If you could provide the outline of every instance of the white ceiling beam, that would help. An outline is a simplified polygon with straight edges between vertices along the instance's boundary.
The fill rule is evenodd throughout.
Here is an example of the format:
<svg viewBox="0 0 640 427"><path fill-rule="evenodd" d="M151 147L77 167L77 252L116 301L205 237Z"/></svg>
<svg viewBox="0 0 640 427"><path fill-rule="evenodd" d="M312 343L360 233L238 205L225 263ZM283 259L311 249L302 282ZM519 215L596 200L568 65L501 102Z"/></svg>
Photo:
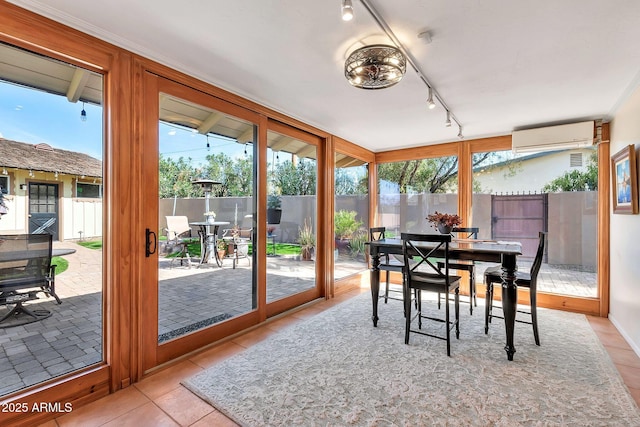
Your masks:
<svg viewBox="0 0 640 427"><path fill-rule="evenodd" d="M237 139L238 143L254 142L253 141L253 126L249 126L249 128L242 133Z"/></svg>
<svg viewBox="0 0 640 427"><path fill-rule="evenodd" d="M200 134L205 134L209 132L224 116L221 112L212 112L202 123L197 129Z"/></svg>
<svg viewBox="0 0 640 427"><path fill-rule="evenodd" d="M79 100L87 84L88 80L90 76L89 72L81 68L76 68L72 78L69 84L66 94L68 101L75 103Z"/></svg>
<svg viewBox="0 0 640 427"><path fill-rule="evenodd" d="M286 136L281 136L281 137L271 144L270 148L274 151L280 151L286 147L290 142L294 141L294 138Z"/></svg>

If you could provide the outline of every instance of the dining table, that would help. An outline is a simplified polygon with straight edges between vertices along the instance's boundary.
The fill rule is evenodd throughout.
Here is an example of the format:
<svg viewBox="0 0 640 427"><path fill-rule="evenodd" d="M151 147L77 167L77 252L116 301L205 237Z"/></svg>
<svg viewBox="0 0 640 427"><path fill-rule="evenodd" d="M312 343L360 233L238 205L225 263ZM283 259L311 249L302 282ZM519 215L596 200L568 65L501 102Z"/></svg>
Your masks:
<svg viewBox="0 0 640 427"><path fill-rule="evenodd" d="M220 226L230 225L230 222L226 221L198 221L194 222L189 222L189 225L199 227L198 233L200 238L201 257L198 267L202 266L204 263L208 263L213 258L219 267L222 267L222 261L218 255L217 246L217 238Z"/></svg>
<svg viewBox="0 0 640 427"><path fill-rule="evenodd" d="M452 239L449 249L449 259L500 263L502 267L502 303L506 333L506 344L504 348L507 354L508 361L512 361L516 350L514 344L515 319L517 306L517 285L516 281L517 261L517 256L522 254L521 244L517 242L509 242L469 239ZM403 240L394 238L388 238L367 242L371 259L370 279L373 311L372 315L373 325L377 328L380 278L380 255L403 255ZM423 246L427 247L434 244L425 242ZM437 252L433 256L445 255Z"/></svg>

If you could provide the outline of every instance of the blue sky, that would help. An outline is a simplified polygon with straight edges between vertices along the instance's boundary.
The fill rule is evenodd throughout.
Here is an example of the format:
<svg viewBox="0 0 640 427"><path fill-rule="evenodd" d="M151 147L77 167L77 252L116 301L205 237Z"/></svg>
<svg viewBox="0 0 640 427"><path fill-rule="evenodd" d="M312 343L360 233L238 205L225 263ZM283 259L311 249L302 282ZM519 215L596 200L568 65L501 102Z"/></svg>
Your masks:
<svg viewBox="0 0 640 427"><path fill-rule="evenodd" d="M82 102L72 103L62 96L53 95L37 90L26 89L16 85L5 83L0 83L0 136L6 139L33 144L46 143L55 148L81 152L102 160L102 107L88 104L84 105L88 121L82 122L80 116L83 106Z"/></svg>

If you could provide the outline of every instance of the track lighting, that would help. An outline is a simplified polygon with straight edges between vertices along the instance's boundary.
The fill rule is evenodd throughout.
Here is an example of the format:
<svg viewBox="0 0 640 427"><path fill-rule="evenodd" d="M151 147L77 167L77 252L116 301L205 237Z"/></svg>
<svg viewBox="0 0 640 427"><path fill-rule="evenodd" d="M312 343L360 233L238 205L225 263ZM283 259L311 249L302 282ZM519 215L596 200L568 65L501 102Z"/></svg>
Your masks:
<svg viewBox="0 0 640 427"><path fill-rule="evenodd" d="M85 104L83 101L83 107L81 113L81 121L86 122L87 120L87 114L85 110L84 105Z"/></svg>
<svg viewBox="0 0 640 427"><path fill-rule="evenodd" d="M445 126L447 127L451 127L451 122L450 113L447 109L446 116Z"/></svg>
<svg viewBox="0 0 640 427"><path fill-rule="evenodd" d="M462 128L459 124L459 131L457 136L459 137L457 138L463 139Z"/></svg>
<svg viewBox="0 0 640 427"><path fill-rule="evenodd" d="M429 110L430 109L434 109L436 105L433 99L433 92L431 87L429 85L428 90L428 98L427 102Z"/></svg>
<svg viewBox="0 0 640 427"><path fill-rule="evenodd" d="M352 1L350 0L343 0L342 2L342 6L341 10L342 14L342 18L344 21L348 21L352 20L354 15L353 12Z"/></svg>

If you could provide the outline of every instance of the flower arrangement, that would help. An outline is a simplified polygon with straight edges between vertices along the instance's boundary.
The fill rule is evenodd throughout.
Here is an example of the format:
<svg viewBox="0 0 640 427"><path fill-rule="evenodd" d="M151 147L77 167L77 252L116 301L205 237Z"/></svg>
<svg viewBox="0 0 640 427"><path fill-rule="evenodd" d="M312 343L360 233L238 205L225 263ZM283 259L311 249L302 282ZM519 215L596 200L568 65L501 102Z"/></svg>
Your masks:
<svg viewBox="0 0 640 427"><path fill-rule="evenodd" d="M462 222L461 218L456 214L439 213L437 210L434 214L429 214L426 219L431 223L434 228L442 232L442 228L448 228L450 233L450 229L461 224Z"/></svg>
<svg viewBox="0 0 640 427"><path fill-rule="evenodd" d="M213 211L207 211L209 212L205 212L204 215L207 216L211 216L215 217L216 215L217 214Z"/></svg>

